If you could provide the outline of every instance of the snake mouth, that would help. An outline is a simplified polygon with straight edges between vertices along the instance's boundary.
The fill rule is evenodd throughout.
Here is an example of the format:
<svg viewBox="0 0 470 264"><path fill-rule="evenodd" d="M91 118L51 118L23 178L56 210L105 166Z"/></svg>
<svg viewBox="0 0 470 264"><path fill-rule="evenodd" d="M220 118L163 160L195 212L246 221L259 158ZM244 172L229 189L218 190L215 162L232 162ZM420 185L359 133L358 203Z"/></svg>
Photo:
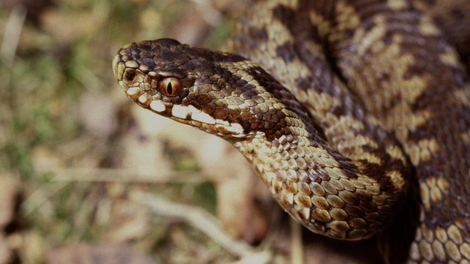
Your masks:
<svg viewBox="0 0 470 264"><path fill-rule="evenodd" d="M122 70L115 70L115 75L118 80L120 86L125 92L128 97L142 107L164 116L168 117L179 122L193 125L204 130L212 132L220 136L245 137L246 135L242 126L237 123L231 123L225 120L215 118L192 105L185 105L168 102L162 100L162 95L153 89L148 89L148 83L142 82L136 82L136 80L141 79L144 74L142 72L126 69ZM117 64L114 58L113 62L114 70ZM198 125L195 123L201 123L205 126ZM132 80L128 80L131 79L128 75L132 75ZM127 72L129 71L133 72L130 74ZM181 88L176 88L177 90Z"/></svg>
<svg viewBox="0 0 470 264"><path fill-rule="evenodd" d="M135 101L141 106L159 114L163 115L182 123L190 124L203 130L209 131L221 136L229 135L235 137L243 137L245 136L243 127L237 123L231 123L227 121L215 118L192 105L187 106L165 102L160 100L153 100L144 92L138 88L130 88L127 90L134 94L134 89L138 89L142 93ZM206 125L204 127L200 124ZM131 97L128 92L129 97Z"/></svg>
<svg viewBox="0 0 470 264"><path fill-rule="evenodd" d="M187 106L165 102L161 100L154 100L150 94L144 91L137 86L127 87L126 84L120 82L121 86L125 90L127 95L140 106L179 122L192 125L198 128L215 134L224 137L229 136L235 138L240 138L248 136L240 123L231 123L225 120L215 118L192 105Z"/></svg>

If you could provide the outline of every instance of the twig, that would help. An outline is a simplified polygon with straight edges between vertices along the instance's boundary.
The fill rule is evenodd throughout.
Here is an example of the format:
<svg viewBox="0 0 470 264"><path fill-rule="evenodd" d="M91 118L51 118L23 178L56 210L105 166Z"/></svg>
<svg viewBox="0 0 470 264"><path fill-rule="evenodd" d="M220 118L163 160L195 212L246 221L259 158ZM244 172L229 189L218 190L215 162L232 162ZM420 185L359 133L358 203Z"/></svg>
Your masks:
<svg viewBox="0 0 470 264"><path fill-rule="evenodd" d="M28 215L32 213L43 205L50 201L50 197L65 187L69 183L63 182L56 184L45 187L44 186L38 189L31 194L26 200L22 202L21 207L21 209L24 215Z"/></svg>
<svg viewBox="0 0 470 264"><path fill-rule="evenodd" d="M292 218L290 218L291 233L292 237L291 254L291 263L294 264L302 264L304 263L303 258L303 253L302 232L302 228L300 224Z"/></svg>
<svg viewBox="0 0 470 264"><path fill-rule="evenodd" d="M45 172L51 172L55 174L55 177L51 181L58 182L97 182L102 181L142 183L164 183L197 182L195 183L206 181L201 174L196 172L192 173L187 172L167 171L158 171L158 178L156 173L150 173L134 172L130 170L122 169L85 168L76 168L52 168Z"/></svg>
<svg viewBox="0 0 470 264"><path fill-rule="evenodd" d="M131 197L131 199L150 207L156 213L185 220L189 224L199 229L225 249L236 256L242 258L237 263L268 263L271 257L270 253L265 251L261 252L257 251L251 246L244 241L236 240L231 237L224 232L216 218L204 210L186 205L179 204L171 202L163 198L141 191L136 191Z"/></svg>
<svg viewBox="0 0 470 264"><path fill-rule="evenodd" d="M19 40L26 15L27 11L22 5L15 5L12 10L7 22L3 39L2 44L0 48L0 53L3 61L6 66L11 69L12 68Z"/></svg>

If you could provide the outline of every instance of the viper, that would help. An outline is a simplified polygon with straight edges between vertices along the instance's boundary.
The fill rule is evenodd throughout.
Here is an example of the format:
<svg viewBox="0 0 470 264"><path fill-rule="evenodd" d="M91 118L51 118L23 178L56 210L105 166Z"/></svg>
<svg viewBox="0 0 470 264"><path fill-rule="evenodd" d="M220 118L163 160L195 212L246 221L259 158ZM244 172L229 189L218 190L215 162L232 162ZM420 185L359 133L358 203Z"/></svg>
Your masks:
<svg viewBox="0 0 470 264"><path fill-rule="evenodd" d="M425 3L404 1L354 0L347 1L271 0L252 3L237 19L228 46L231 53L212 51L184 44L172 39L134 42L121 48L113 59L114 74L127 96L141 106L158 114L195 127L229 141L250 161L277 201L288 213L312 232L343 240L359 240L377 236L381 242L380 247L385 263L469 263L470 257L470 85L464 65L448 38L425 11Z"/></svg>

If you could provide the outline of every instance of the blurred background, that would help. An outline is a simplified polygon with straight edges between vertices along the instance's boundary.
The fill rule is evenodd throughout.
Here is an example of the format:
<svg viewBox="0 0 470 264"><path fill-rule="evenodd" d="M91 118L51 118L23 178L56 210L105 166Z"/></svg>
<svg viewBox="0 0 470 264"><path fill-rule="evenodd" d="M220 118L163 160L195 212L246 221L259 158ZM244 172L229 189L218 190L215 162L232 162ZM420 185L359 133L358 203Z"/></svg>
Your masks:
<svg viewBox="0 0 470 264"><path fill-rule="evenodd" d="M237 151L221 140L196 130L159 117L136 106L120 89L112 73L111 61L118 49L129 42L164 37L175 38L182 42L222 51L231 29L231 21L224 15L239 12L235 4L241 2L197 0L2 0L0 6L0 263L236 263L286 263L292 259L291 248L300 238L292 238L289 222L249 165ZM331 245L336 243L329 240L330 245L312 244L316 250L305 251L312 263L338 263Z"/></svg>

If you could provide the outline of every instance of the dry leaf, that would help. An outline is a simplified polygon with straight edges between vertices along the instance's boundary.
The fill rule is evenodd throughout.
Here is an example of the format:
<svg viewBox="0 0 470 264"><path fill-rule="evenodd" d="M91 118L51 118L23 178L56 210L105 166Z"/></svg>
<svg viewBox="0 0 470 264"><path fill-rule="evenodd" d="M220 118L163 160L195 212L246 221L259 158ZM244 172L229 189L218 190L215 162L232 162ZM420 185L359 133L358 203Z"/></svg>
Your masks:
<svg viewBox="0 0 470 264"><path fill-rule="evenodd" d="M139 175L139 180L144 180L149 177L149 181L159 181L164 182L170 180L172 168L172 162L164 154L162 142L155 137L143 137L137 133L131 132L124 136L122 141L125 150L123 154L124 156L122 162L122 168L131 171L136 175Z"/></svg>
<svg viewBox="0 0 470 264"><path fill-rule="evenodd" d="M81 98L79 108L80 114L80 118L86 130L96 136L100 138L106 139L114 132L117 127L117 122L116 118L117 108L115 102L109 99L109 95L97 95L89 93L85 93Z"/></svg>

